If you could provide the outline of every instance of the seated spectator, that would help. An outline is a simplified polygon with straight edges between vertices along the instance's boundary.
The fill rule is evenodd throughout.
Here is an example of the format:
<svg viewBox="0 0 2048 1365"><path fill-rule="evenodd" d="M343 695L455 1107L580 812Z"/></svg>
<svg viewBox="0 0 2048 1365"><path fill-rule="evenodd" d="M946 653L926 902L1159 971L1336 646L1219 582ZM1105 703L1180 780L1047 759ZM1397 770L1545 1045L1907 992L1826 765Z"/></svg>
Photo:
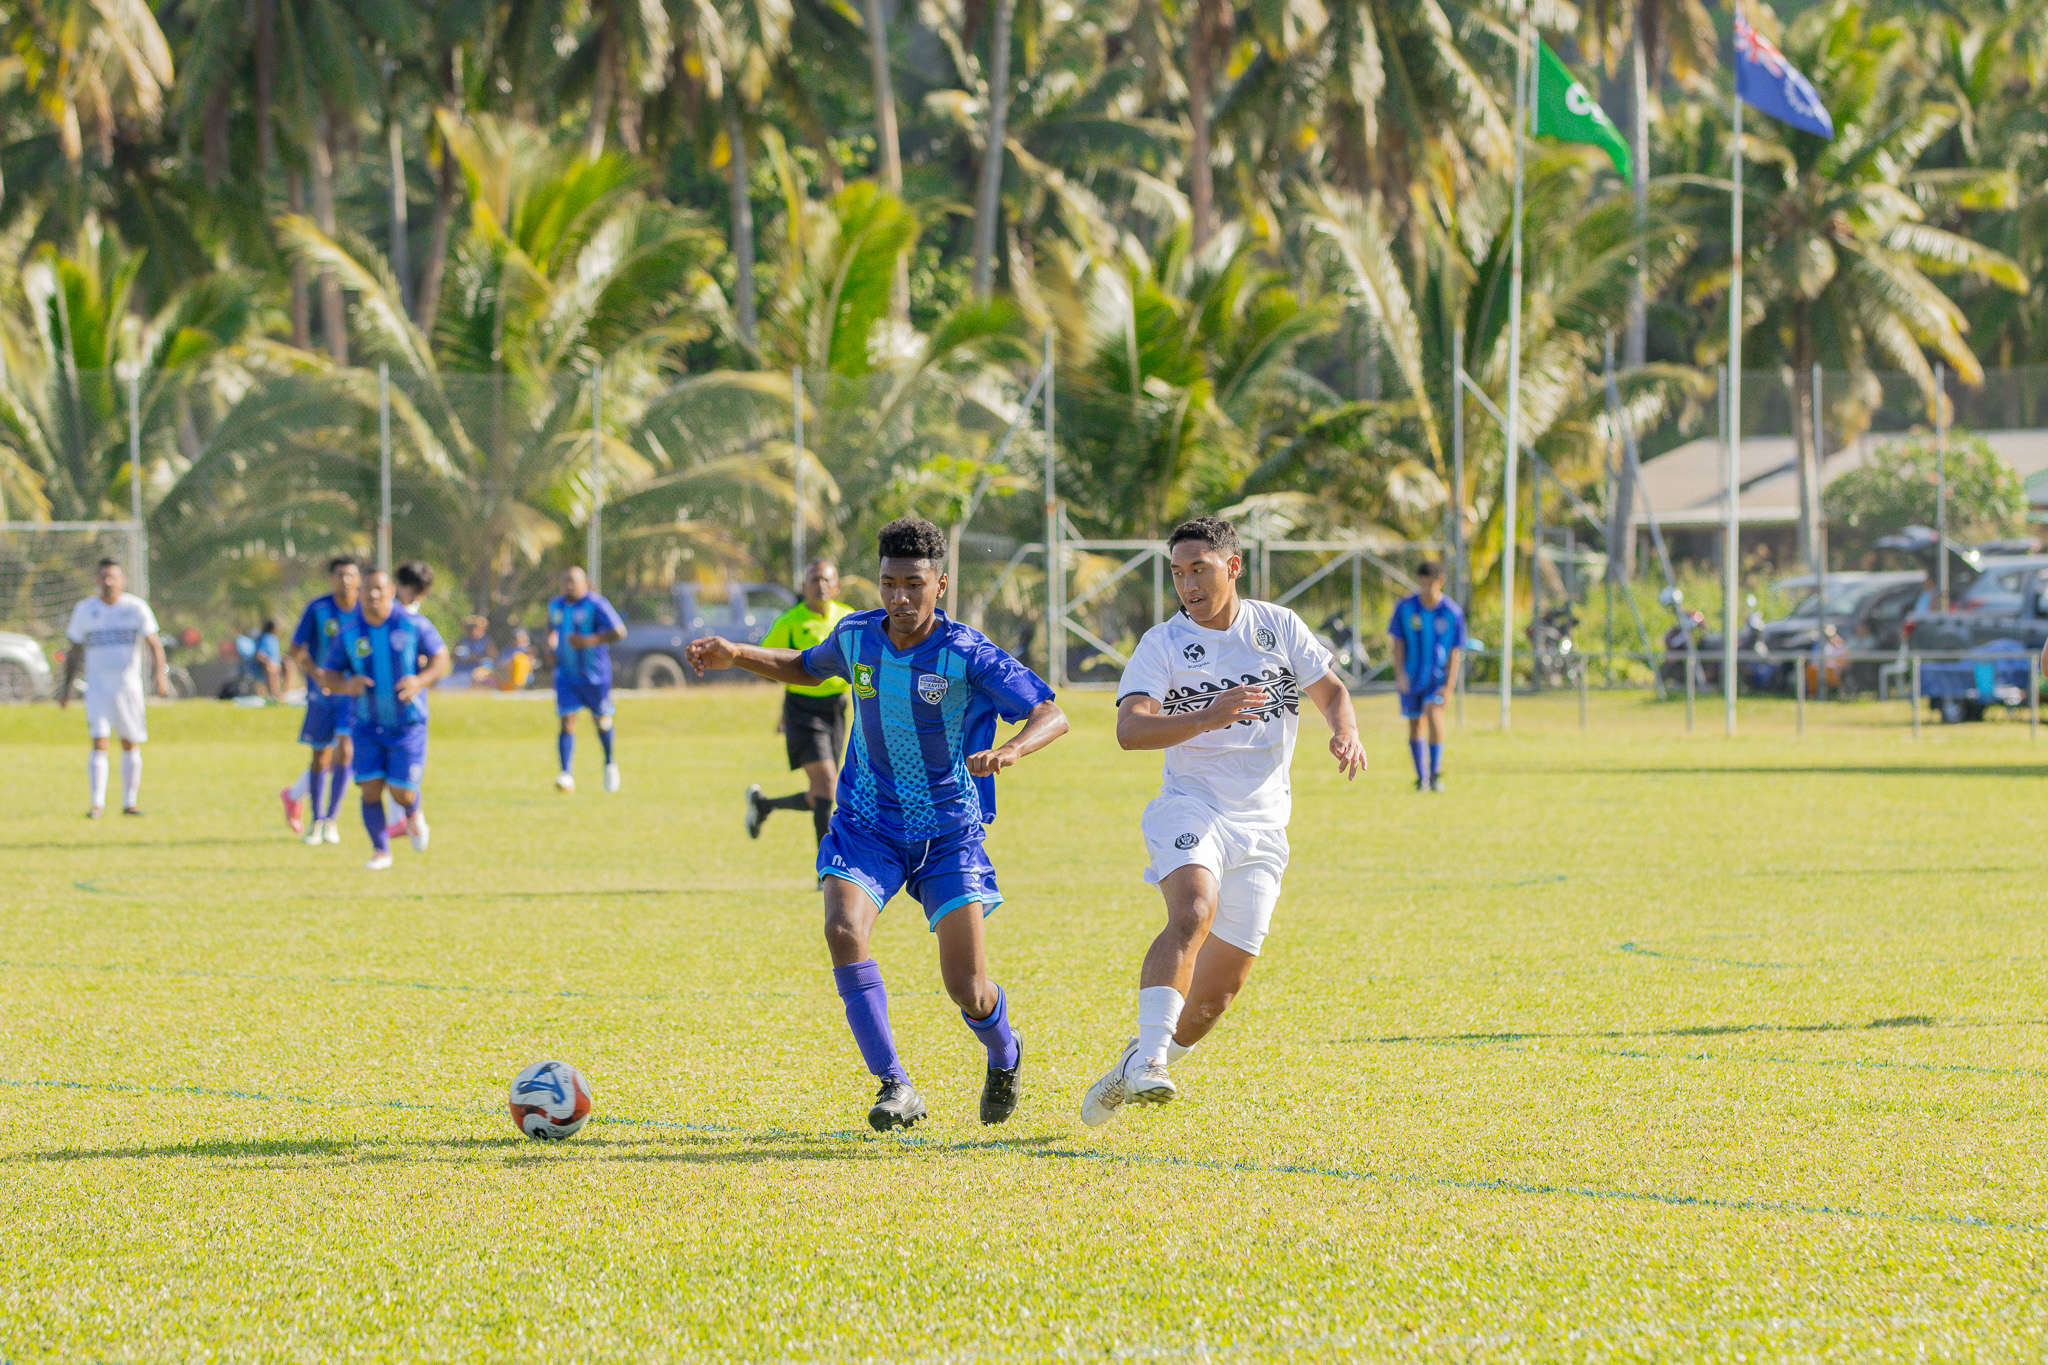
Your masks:
<svg viewBox="0 0 2048 1365"><path fill-rule="evenodd" d="M273 700L279 699L283 691L283 659L281 645L274 620L265 619L257 630L237 638L235 648L240 660L240 673L249 682L252 693L259 692Z"/></svg>
<svg viewBox="0 0 2048 1365"><path fill-rule="evenodd" d="M444 684L449 687L491 686L494 682L496 654L488 635L488 620L481 616L472 616L465 619L465 635L452 646L453 667Z"/></svg>
<svg viewBox="0 0 2048 1365"><path fill-rule="evenodd" d="M529 685L534 675L536 663L530 635L525 628L515 628L512 634L511 645L497 660L496 677L498 690L509 691L523 689Z"/></svg>

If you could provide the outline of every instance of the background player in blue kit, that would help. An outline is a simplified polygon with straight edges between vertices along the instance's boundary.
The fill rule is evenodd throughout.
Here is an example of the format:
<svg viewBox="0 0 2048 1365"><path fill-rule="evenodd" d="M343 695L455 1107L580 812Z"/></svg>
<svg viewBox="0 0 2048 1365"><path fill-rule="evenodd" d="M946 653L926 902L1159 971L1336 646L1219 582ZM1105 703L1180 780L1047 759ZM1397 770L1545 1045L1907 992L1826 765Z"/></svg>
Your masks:
<svg viewBox="0 0 2048 1365"><path fill-rule="evenodd" d="M1022 1065L1020 1041L1009 1023L1004 993L987 974L982 919L1002 901L981 829L995 817L994 776L1066 732L1069 724L1043 681L980 633L937 611L944 584L945 537L930 522L906 516L881 528L878 580L883 608L848 614L821 643L800 651L740 645L714 637L691 642L687 656L698 671L736 666L786 684L811 685L836 676L853 684L852 746L838 782L837 804L816 862L825 894L825 935L850 1029L868 1068L881 1082L868 1122L877 1131L912 1126L927 1112L894 1048L881 972L869 951L869 937L879 912L901 888L917 898L937 939L942 979L967 1024L988 1052L980 1109L982 1123L1003 1123L1015 1110ZM1025 724L1004 744L994 744L998 718Z"/></svg>
<svg viewBox="0 0 2048 1365"><path fill-rule="evenodd" d="M405 829L415 850L426 850L429 840L421 787L427 744L427 689L451 668L451 654L434 626L424 615L398 607L391 576L378 569L364 576L361 605L344 619L323 655L318 681L330 692L355 698L353 733L355 774L360 787L363 817L374 850L368 869L385 870L392 865L383 799L387 787L405 814Z"/></svg>
<svg viewBox="0 0 2048 1365"><path fill-rule="evenodd" d="M560 768L555 786L563 792L574 792L573 767L576 714L585 708L592 712L605 756L604 785L607 792L619 791L620 775L614 752L614 703L611 697L612 670L608 644L626 636L624 620L607 599L591 590L586 573L581 567L572 567L563 572L563 594L549 601L547 646L554 661L553 676L559 722L558 753Z"/></svg>
<svg viewBox="0 0 2048 1365"><path fill-rule="evenodd" d="M305 608L292 637L291 654L306 680L306 713L298 740L312 749L309 767L298 783L281 794L288 823L296 834L304 826L304 843L339 843L337 811L351 778L354 699L330 694L321 687L317 674L329 644L338 635L341 620L358 608L362 565L356 557L344 554L328 561L331 593L313 599ZM300 800L310 800L310 819L301 820Z"/></svg>
<svg viewBox="0 0 2048 1365"><path fill-rule="evenodd" d="M1418 591L1398 602L1389 624L1402 713L1407 720L1411 756L1415 765L1417 791L1442 791L1441 764L1444 702L1456 683L1466 641L1464 617L1456 603L1443 594L1439 565L1425 560L1415 572ZM1427 741L1422 737L1426 722Z"/></svg>

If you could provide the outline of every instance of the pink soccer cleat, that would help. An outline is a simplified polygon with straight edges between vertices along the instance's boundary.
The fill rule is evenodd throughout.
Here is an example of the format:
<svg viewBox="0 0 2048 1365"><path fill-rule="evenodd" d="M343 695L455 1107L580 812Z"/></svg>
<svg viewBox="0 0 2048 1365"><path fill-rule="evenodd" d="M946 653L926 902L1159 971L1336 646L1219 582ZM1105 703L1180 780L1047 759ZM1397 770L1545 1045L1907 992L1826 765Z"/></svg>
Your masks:
<svg viewBox="0 0 2048 1365"><path fill-rule="evenodd" d="M293 834L301 834L304 829L304 808L306 803L303 799L294 798L289 787L280 790L279 795L283 807L286 823Z"/></svg>

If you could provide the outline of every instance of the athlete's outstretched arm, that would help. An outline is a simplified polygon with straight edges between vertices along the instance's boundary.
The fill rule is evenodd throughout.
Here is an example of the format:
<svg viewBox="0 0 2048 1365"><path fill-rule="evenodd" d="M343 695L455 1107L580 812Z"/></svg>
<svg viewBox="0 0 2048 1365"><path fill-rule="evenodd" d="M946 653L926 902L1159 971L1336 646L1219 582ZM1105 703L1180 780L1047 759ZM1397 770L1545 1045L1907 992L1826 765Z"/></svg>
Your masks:
<svg viewBox="0 0 2048 1365"><path fill-rule="evenodd" d="M1118 743L1124 750L1151 750L1168 748L1209 732L1224 729L1243 720L1252 720L1269 699L1265 687L1255 684L1243 684L1221 691L1203 708L1170 714L1161 713L1159 699L1140 693L1126 696L1120 704L1116 732Z"/></svg>
<svg viewBox="0 0 2048 1365"><path fill-rule="evenodd" d="M685 648L687 660L701 677L706 671L737 666L754 674L790 685L813 686L825 680L811 674L801 666L802 651L794 649L772 649L735 643L713 635L692 641Z"/></svg>
<svg viewBox="0 0 2048 1365"><path fill-rule="evenodd" d="M82 642L72 642L65 652L64 673L56 694L60 710L67 708L73 692L73 685L82 669L85 647Z"/></svg>
<svg viewBox="0 0 2048 1365"><path fill-rule="evenodd" d="M1367 768L1367 757L1358 735L1355 711L1350 695L1335 672L1331 671L1305 689L1306 694L1323 714L1332 731L1329 749L1338 762L1340 771L1349 779L1355 780L1357 773Z"/></svg>
<svg viewBox="0 0 2048 1365"><path fill-rule="evenodd" d="M1019 759L1044 747L1066 733L1070 727L1067 717L1055 701L1048 699L1037 704L1026 716L1022 728L1003 745L968 756L967 761L969 772L975 776L992 776L1011 766Z"/></svg>
<svg viewBox="0 0 2048 1365"><path fill-rule="evenodd" d="M452 654L445 644L434 656L425 670L398 680L394 690L400 702L409 702L449 673L452 667Z"/></svg>
<svg viewBox="0 0 2048 1365"><path fill-rule="evenodd" d="M153 664L152 682L155 694L160 697L168 697L170 693L169 678L167 668L167 657L161 640L157 634L149 633L144 636L152 656Z"/></svg>

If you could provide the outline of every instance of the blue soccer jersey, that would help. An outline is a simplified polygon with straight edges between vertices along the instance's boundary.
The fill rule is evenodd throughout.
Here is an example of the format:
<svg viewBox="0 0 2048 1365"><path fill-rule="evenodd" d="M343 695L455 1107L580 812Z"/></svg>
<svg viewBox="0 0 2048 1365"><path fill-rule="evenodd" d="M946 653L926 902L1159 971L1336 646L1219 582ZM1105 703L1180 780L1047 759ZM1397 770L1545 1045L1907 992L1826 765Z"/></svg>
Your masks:
<svg viewBox="0 0 2048 1365"><path fill-rule="evenodd" d="M347 613L340 608L331 593L313 599L305 608L292 637L292 646L304 648L315 666L324 666L329 646L338 636L341 621ZM305 679L306 691L309 702L326 694L315 676L309 673Z"/></svg>
<svg viewBox="0 0 2048 1365"><path fill-rule="evenodd" d="M435 626L423 615L394 609L382 624L371 625L360 608L342 618L338 631L321 662L329 670L369 679L371 686L355 698L356 725L394 731L424 724L428 717L427 693L424 689L407 702L400 701L395 690L400 679L418 674L445 646Z"/></svg>
<svg viewBox="0 0 2048 1365"><path fill-rule="evenodd" d="M852 746L838 783L838 811L877 834L899 842L927 840L953 830L991 822L995 816L995 781L968 773L966 757L993 746L998 719L1017 722L1055 693L1033 672L975 630L938 613L932 633L907 651L898 651L887 639L887 613L877 608L844 617L825 640L801 653L802 667L815 678L843 677L853 685Z"/></svg>
<svg viewBox="0 0 2048 1365"><path fill-rule="evenodd" d="M570 647L568 638L571 634L594 635L624 628L623 618L601 594L591 592L575 602L564 596L556 596L547 604L549 628L557 633L555 653L554 678L558 684L565 680L608 688L612 680L609 646L602 644L581 648Z"/></svg>
<svg viewBox="0 0 2048 1365"><path fill-rule="evenodd" d="M1461 610L1448 596L1442 597L1434 608L1424 607L1419 594L1413 594L1399 601L1389 622L1388 634L1404 644L1404 674L1401 690L1411 692L1434 691L1448 682L1451 652L1466 647L1465 623Z"/></svg>

